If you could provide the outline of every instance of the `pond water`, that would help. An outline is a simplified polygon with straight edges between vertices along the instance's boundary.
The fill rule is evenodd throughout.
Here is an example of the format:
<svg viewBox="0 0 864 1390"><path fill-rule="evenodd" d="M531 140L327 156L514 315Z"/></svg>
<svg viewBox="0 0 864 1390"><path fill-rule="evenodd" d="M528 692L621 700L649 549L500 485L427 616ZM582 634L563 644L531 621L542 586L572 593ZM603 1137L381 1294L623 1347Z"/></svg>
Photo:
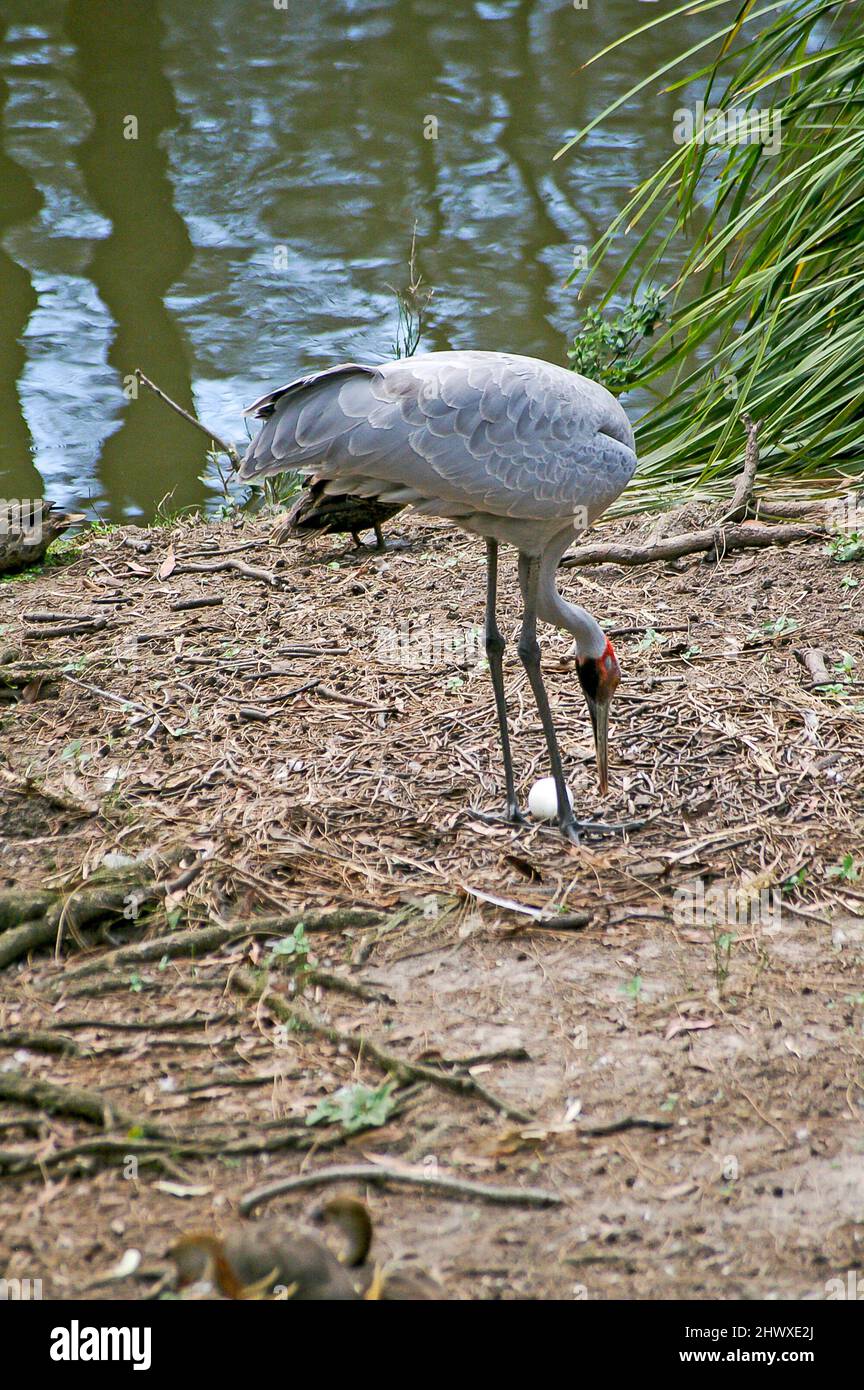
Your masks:
<svg viewBox="0 0 864 1390"><path fill-rule="evenodd" d="M678 95L650 93L616 113L585 145L553 161L565 139L641 76L720 25L716 11L662 25L583 72L580 67L595 51L658 13L648 0L474 0L110 0L5 0L0 26L0 191L0 496L49 498L113 521L150 519L168 493L168 509L220 500L215 478L205 483L207 440L147 394L129 400L123 385L137 365L227 440L246 439L241 409L259 393L311 367L391 356L397 323L392 286L404 286L414 225L418 267L433 293L420 350L474 347L516 351L562 362L580 310L566 277L638 181L671 152Z"/></svg>

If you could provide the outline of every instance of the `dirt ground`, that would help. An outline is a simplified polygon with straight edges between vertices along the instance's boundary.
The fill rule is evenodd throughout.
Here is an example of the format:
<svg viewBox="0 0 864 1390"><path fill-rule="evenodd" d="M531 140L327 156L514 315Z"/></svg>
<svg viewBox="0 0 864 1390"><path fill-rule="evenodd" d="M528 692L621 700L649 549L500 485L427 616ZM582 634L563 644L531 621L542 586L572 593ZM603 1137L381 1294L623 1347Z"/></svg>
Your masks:
<svg viewBox="0 0 864 1390"><path fill-rule="evenodd" d="M613 704L610 795L600 804L587 716L565 634L543 630L544 665L578 815L645 824L571 847L552 826L496 824L503 783L489 679L478 643L485 587L481 544L446 526L398 517L389 530L410 543L385 555L357 554L328 538L273 547L262 519L94 533L59 565L0 586L0 901L33 889L62 903L58 939L10 961L0 975L0 1275L43 1280L44 1297L139 1298L153 1294L168 1244L185 1228L226 1229L246 1192L276 1180L352 1162L521 1192L526 1205L390 1182L346 1184L370 1200L379 1260L413 1261L437 1275L452 1298L826 1298L826 1282L864 1266L864 566L834 561L820 544L639 567L562 570L563 593L591 609L615 640L624 679ZM515 759L522 795L547 769L540 725L513 646L505 661ZM348 1084L382 1088L396 1059L381 1123L349 1134L340 1122L306 1124L318 1104ZM75 908L113 875L155 874L160 888L86 921ZM314 1185L261 1206L261 1214L294 1219L329 1190ZM515 637L519 614L514 562L505 556L501 579L502 630ZM795 650L819 648L836 683L815 689ZM107 1278L130 1249L142 1256L129 1278ZM639 531L633 521L602 528L602 536Z"/></svg>

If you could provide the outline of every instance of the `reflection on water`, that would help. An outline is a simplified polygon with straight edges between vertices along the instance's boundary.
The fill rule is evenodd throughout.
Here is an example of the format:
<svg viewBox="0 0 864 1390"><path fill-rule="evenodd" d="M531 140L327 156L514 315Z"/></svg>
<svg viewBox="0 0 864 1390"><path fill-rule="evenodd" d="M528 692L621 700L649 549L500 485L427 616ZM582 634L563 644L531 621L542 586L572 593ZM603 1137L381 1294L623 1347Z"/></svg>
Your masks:
<svg viewBox="0 0 864 1390"><path fill-rule="evenodd" d="M205 500L203 439L153 399L126 400L122 381L137 364L226 438L242 437L241 407L262 390L311 365L388 356L395 336L391 285L400 283L415 220L420 269L435 291L423 348L503 347L561 361L577 313L572 289L563 288L577 247L590 245L637 180L671 149L674 94L620 112L580 150L553 164L559 144L642 72L718 26L715 16L696 15L647 35L583 73L579 67L591 53L654 13L636 0L606 0L580 11L561 0L325 0L278 9L263 0L54 0L4 0L10 21L0 49L0 102L7 92L0 229L0 493L13 496L45 490L59 502L93 507L108 518L147 516L173 487L172 507ZM137 120L137 139L124 138L130 116Z"/></svg>
<svg viewBox="0 0 864 1390"><path fill-rule="evenodd" d="M32 459L32 443L19 394L18 383L26 358L22 335L38 300L29 275L4 249L2 236L7 229L32 217L39 211L41 199L32 180L24 168L0 147L0 277L0 458L0 479L14 473L16 490L29 497L42 497L42 481ZM8 100L9 85L0 72L0 123ZM0 15L0 43L6 28L6 21ZM6 485L0 481L0 491Z"/></svg>
<svg viewBox="0 0 864 1390"><path fill-rule="evenodd" d="M162 72L162 27L157 6L138 4L105 7L104 0L69 0L64 24L76 52L75 86L93 117L92 131L74 152L93 205L111 221L108 235L96 243L88 271L116 326L107 357L129 392L135 365L154 377L171 397L188 410L194 406L188 356L179 322L165 305L164 296L192 259L193 247L182 218L175 212L161 136L177 126L178 117L172 89ZM205 441L189 437L190 427L148 393L123 408L121 427L106 440L100 457L99 476L102 489L123 512L149 513L160 498L173 489L173 504L180 507L201 497L197 476L205 463Z"/></svg>

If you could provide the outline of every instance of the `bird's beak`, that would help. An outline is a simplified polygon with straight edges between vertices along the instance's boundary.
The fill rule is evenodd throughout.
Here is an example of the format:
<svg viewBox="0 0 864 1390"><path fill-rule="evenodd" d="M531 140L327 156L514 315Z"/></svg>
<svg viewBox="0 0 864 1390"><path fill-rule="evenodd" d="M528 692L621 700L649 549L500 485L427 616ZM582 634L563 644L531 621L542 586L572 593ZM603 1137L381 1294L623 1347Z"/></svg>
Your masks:
<svg viewBox="0 0 864 1390"><path fill-rule="evenodd" d="M608 725L609 705L608 701L590 700L588 704L594 734L599 782L601 794L605 795L608 790Z"/></svg>

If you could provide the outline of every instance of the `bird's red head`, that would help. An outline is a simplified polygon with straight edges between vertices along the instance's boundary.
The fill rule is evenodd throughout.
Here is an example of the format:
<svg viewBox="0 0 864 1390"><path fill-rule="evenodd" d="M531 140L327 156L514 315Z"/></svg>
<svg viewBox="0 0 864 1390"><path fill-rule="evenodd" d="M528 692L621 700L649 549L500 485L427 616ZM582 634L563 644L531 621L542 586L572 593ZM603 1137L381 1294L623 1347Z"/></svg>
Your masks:
<svg viewBox="0 0 864 1390"><path fill-rule="evenodd" d="M608 703L620 681L620 669L615 651L610 640L606 639L604 651L600 657L579 657L577 667L580 683L590 707L591 701Z"/></svg>
<svg viewBox="0 0 864 1390"><path fill-rule="evenodd" d="M620 682L620 669L612 643L607 639L603 653L598 657L580 657L577 662L577 673L590 713L594 734L601 794L608 790L608 762L607 739L609 706L612 696Z"/></svg>

